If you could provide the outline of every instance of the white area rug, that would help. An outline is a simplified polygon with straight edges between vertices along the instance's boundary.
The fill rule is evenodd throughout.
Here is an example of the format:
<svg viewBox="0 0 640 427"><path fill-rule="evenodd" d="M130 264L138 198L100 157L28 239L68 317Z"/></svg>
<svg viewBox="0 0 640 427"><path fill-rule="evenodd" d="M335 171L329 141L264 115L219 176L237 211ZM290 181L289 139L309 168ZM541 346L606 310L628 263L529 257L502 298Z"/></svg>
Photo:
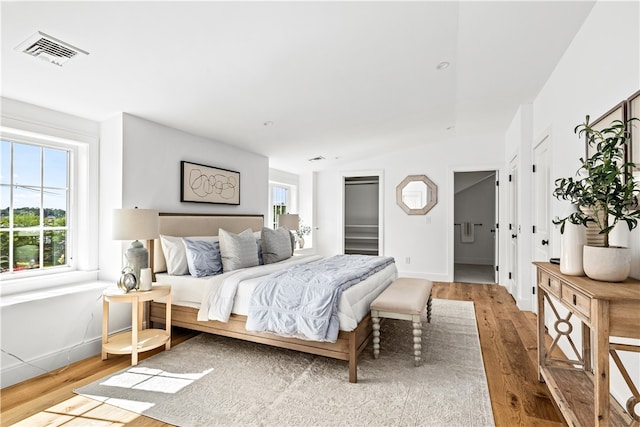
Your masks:
<svg viewBox="0 0 640 427"><path fill-rule="evenodd" d="M432 323L423 323L423 365L414 368L411 322L386 320L381 325L381 353L379 359L373 360L371 344L361 355L358 370L358 384L348 383L348 368L345 362L207 334L202 334L129 368L74 391L79 394L139 413L178 426L252 425L269 426L485 426L494 425L472 302L434 300Z"/></svg>

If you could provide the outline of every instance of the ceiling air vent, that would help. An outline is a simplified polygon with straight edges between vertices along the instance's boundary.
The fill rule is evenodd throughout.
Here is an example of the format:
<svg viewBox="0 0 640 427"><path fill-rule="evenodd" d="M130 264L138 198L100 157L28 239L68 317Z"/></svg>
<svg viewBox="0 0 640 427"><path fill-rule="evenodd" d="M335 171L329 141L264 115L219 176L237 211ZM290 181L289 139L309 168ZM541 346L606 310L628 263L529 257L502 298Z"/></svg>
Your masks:
<svg viewBox="0 0 640 427"><path fill-rule="evenodd" d="M60 40L38 31L18 46L15 49L35 57L50 62L56 65L61 66L70 59L75 57L80 53L86 55L90 54L89 53Z"/></svg>

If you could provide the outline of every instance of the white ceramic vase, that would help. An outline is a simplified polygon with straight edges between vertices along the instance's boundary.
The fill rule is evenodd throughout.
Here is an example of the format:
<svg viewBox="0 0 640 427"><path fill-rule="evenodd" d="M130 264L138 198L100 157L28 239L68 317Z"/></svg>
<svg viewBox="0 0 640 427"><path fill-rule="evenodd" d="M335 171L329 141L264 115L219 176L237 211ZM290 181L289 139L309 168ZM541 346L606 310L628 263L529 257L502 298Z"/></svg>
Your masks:
<svg viewBox="0 0 640 427"><path fill-rule="evenodd" d="M573 224L567 221L564 228L564 232L561 236L560 259L560 271L564 274L574 276L582 276L585 274L583 268L583 248L586 243L586 228L581 225Z"/></svg>
<svg viewBox="0 0 640 427"><path fill-rule="evenodd" d="M631 268L631 252L629 248L619 247L600 247L585 245L583 255L583 265L584 271L589 278L600 281L613 282L620 282L625 280L629 275Z"/></svg>

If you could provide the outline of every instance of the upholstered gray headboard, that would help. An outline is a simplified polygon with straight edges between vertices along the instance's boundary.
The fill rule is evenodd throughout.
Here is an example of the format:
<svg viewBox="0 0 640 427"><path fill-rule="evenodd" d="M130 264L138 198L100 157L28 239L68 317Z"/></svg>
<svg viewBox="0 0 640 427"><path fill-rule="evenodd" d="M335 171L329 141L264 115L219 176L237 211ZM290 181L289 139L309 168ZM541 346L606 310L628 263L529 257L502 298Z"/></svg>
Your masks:
<svg viewBox="0 0 640 427"><path fill-rule="evenodd" d="M179 237L200 236L217 236L220 228L230 231L234 233L239 233L249 228L255 231L260 231L264 225L264 215L235 215L211 214L167 213L160 212L159 217L159 234ZM159 239L155 239L150 246L150 252L151 266L153 273L166 271L166 263L161 244Z"/></svg>

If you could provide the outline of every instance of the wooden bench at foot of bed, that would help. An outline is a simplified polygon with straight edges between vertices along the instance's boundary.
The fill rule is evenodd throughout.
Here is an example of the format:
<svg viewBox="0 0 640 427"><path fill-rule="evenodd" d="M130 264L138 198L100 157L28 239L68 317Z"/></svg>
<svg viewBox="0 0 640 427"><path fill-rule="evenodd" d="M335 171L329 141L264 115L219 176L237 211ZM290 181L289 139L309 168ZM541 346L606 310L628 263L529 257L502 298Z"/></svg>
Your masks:
<svg viewBox="0 0 640 427"><path fill-rule="evenodd" d="M340 331L336 343L311 341L289 338L267 333L254 333L246 330L246 316L232 314L228 322L208 321L204 322L196 320L198 309L184 306L172 305L172 325L190 329L274 346L347 361L349 366L349 380L352 384L357 382L357 363L359 354L364 350L372 335L372 327L371 316L367 315L358 325L355 330L348 332ZM165 303L151 302L150 307L150 322L164 324L165 320Z"/></svg>

